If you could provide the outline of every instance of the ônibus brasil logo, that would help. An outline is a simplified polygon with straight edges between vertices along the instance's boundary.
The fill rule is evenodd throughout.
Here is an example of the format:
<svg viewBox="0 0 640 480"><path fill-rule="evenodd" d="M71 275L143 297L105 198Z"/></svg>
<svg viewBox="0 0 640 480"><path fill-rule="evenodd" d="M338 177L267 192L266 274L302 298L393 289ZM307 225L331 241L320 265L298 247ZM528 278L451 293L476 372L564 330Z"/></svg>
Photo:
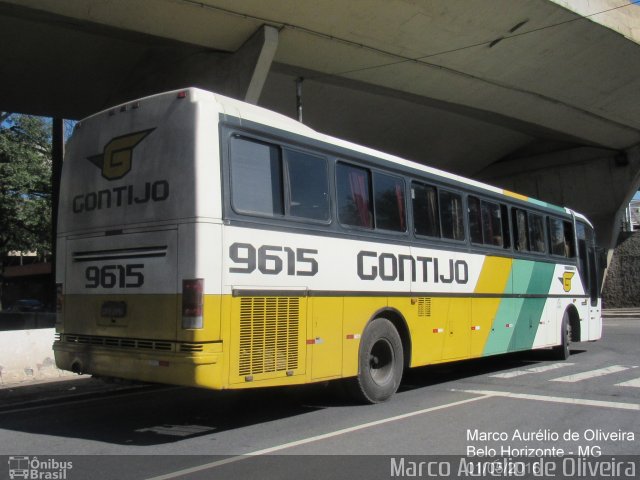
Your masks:
<svg viewBox="0 0 640 480"><path fill-rule="evenodd" d="M132 133L114 138L108 142L105 146L102 154L94 155L86 158L92 163L102 170L102 176L108 180L116 180L122 178L131 170L132 164L133 149L148 135L154 130L154 128Z"/></svg>
<svg viewBox="0 0 640 480"><path fill-rule="evenodd" d="M69 461L59 461L53 458L41 459L37 457L21 456L10 456L8 460L9 476L10 480L19 479L60 480L67 480L67 472L73 468L73 462Z"/></svg>

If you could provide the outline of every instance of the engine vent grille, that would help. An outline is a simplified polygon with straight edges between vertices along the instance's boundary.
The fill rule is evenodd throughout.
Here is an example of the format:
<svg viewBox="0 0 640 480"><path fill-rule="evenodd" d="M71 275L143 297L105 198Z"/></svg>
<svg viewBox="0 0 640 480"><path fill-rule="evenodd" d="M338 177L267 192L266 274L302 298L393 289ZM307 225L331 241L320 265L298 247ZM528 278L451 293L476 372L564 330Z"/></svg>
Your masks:
<svg viewBox="0 0 640 480"><path fill-rule="evenodd" d="M113 337L107 337L86 335L64 334L60 340L65 343L70 343L91 345L118 348L134 348L161 351L173 351L173 342L148 340Z"/></svg>
<svg viewBox="0 0 640 480"><path fill-rule="evenodd" d="M240 299L240 337L239 374L244 376L293 370L298 368L298 349L300 322L300 311L299 298L293 297L246 297Z"/></svg>
<svg viewBox="0 0 640 480"><path fill-rule="evenodd" d="M418 300L418 316L421 317L430 317L431 315L431 298L429 297L419 297Z"/></svg>
<svg viewBox="0 0 640 480"><path fill-rule="evenodd" d="M180 346L180 351L183 352L191 352L189 353L198 352L202 352L204 348L204 344L188 343L181 343Z"/></svg>

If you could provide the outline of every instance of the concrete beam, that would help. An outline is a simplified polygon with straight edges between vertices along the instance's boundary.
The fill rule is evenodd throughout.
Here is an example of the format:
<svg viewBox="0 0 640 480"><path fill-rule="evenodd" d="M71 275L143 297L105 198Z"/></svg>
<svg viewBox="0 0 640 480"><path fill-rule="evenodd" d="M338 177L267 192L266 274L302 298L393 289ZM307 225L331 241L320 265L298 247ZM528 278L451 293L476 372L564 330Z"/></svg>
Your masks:
<svg viewBox="0 0 640 480"><path fill-rule="evenodd" d="M115 90L110 93L107 105L113 105L144 96L159 92L193 86L199 87L252 103L257 104L273 61L278 45L278 31L274 27L263 25L235 52L229 53L206 50L190 51L185 54L176 48L166 47L143 55L131 72L128 78Z"/></svg>
<svg viewBox="0 0 640 480"><path fill-rule="evenodd" d="M479 177L484 181L514 191L556 204L569 207L586 215L595 226L598 245L608 249L614 249L620 229L620 220L630 199L640 183L640 146L625 151L619 151L586 147L570 149L549 154L497 163L484 171Z"/></svg>

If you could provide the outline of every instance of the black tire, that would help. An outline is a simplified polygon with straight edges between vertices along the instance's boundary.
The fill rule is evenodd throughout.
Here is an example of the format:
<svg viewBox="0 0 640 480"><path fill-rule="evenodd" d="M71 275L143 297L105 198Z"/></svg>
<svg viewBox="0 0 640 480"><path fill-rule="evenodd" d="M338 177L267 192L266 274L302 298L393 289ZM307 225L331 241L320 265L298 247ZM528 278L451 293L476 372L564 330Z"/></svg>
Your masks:
<svg viewBox="0 0 640 480"><path fill-rule="evenodd" d="M569 314L566 310L562 318L561 332L561 341L559 345L553 347L552 352L552 358L558 360L565 360L569 358L570 354L571 334L572 334Z"/></svg>
<svg viewBox="0 0 640 480"><path fill-rule="evenodd" d="M376 318L367 325L362 335L359 351L358 366L358 376L350 382L350 392L357 401L367 403L378 403L388 400L397 390L401 381L404 363L402 342L396 329L390 321L384 318Z"/></svg>

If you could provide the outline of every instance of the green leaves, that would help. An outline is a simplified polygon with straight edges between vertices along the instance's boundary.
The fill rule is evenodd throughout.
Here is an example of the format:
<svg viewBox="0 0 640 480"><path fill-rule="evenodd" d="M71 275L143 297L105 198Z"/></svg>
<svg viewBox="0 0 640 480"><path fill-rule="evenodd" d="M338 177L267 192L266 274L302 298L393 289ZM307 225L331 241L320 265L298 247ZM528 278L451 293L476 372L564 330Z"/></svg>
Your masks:
<svg viewBox="0 0 640 480"><path fill-rule="evenodd" d="M0 111L0 257L10 251L33 252L43 255L50 252L51 248L51 125L49 119Z"/></svg>

